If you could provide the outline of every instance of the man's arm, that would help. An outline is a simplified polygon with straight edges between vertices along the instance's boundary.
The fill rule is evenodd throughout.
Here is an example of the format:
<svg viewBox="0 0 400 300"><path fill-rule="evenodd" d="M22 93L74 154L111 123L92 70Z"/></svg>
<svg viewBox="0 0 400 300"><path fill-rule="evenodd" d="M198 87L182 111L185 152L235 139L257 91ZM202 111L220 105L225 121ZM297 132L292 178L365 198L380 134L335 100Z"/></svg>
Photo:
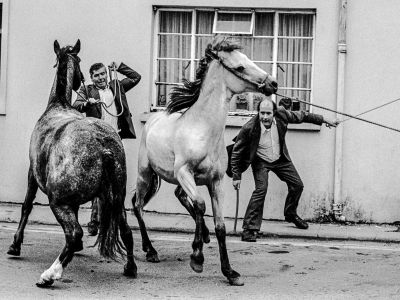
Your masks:
<svg viewBox="0 0 400 300"><path fill-rule="evenodd" d="M117 70L120 73L126 76L127 77L120 81L126 93L128 91L137 85L141 79L141 75L123 63L121 62Z"/></svg>
<svg viewBox="0 0 400 300"><path fill-rule="evenodd" d="M233 181L238 181L239 179L239 184L240 186L241 175L241 171L240 167L241 165L241 161L243 158L245 154L244 152L248 149L249 143L248 139L250 134L246 128L242 127L236 139L235 143L233 147L231 159L232 177Z"/></svg>
<svg viewBox="0 0 400 300"><path fill-rule="evenodd" d="M332 127L331 126L335 127L339 124L339 120L332 120L321 115L317 114L310 113L305 111L290 111L280 106L278 109L278 113L286 119L288 123L310 123L318 125L323 125L321 124L326 123L328 127Z"/></svg>
<svg viewBox="0 0 400 300"><path fill-rule="evenodd" d="M86 93L85 87L83 86L81 86L77 94L77 98L75 101L72 106L77 110L82 113L86 112L87 102L87 101L84 97L84 96Z"/></svg>

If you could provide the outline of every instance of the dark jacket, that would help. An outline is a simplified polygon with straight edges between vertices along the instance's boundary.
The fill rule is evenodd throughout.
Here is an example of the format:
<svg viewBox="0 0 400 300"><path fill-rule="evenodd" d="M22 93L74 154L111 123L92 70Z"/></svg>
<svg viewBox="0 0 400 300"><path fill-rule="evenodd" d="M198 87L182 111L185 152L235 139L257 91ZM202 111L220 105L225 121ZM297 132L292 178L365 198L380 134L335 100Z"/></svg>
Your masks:
<svg viewBox="0 0 400 300"><path fill-rule="evenodd" d="M255 158L261 134L259 114L257 114L242 127L237 137L234 139L235 143L232 148L232 153L230 158L231 166L231 171L233 180L241 180L241 175L249 166ZM285 140L285 136L287 131L287 127L289 123L311 123L319 125L323 124L323 116L302 111L290 111L280 106L279 106L274 117L275 117L279 138L281 159L286 159L287 161L291 161Z"/></svg>
<svg viewBox="0 0 400 300"><path fill-rule="evenodd" d="M118 115L121 111L121 107L120 98L124 109L123 114L118 117L118 126L121 139L128 138L136 138L136 136L131 117L132 117L128 105L125 93L137 85L141 79L141 75L124 64L122 62L117 70L117 71L127 77L119 81L120 89L115 79L108 83L113 94ZM97 88L92 84L85 86L81 86L76 100L72 106L84 114L85 112L87 117L102 118L102 112L101 103L89 104L84 97L89 98L100 99L100 95ZM121 94L119 96L119 89Z"/></svg>

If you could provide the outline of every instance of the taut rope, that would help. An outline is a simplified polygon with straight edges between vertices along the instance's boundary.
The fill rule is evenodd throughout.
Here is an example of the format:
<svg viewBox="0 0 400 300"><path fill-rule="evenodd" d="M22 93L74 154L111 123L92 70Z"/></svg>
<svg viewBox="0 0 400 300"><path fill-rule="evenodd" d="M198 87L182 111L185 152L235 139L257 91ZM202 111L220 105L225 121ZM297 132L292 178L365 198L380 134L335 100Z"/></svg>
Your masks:
<svg viewBox="0 0 400 300"><path fill-rule="evenodd" d="M395 128L378 123L361 118L360 117L345 113L341 112L328 108L318 105L293 97L289 97L276 93L277 96L280 96L284 98L288 98L299 102L313 106L329 111L351 118L359 120L365 122L381 127L398 132L400 132L400 130ZM370 111L371 111L376 109L380 107L376 107L376 108L369 110ZM369 112L367 111L360 114L358 115L361 115L367 112ZM396 101L400 100L400 99L396 99ZM391 101L394 102L396 102L395 101ZM344 120L347 121L347 120L348 119ZM380 105L383 106L385 105Z"/></svg>

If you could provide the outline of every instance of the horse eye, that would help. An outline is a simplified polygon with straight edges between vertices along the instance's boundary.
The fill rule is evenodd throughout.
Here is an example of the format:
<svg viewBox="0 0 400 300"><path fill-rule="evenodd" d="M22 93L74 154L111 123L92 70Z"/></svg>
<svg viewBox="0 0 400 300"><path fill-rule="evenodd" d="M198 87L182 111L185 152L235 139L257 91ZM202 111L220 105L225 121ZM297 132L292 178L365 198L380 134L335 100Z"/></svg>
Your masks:
<svg viewBox="0 0 400 300"><path fill-rule="evenodd" d="M242 66L240 66L234 69L239 72L243 72L245 68Z"/></svg>

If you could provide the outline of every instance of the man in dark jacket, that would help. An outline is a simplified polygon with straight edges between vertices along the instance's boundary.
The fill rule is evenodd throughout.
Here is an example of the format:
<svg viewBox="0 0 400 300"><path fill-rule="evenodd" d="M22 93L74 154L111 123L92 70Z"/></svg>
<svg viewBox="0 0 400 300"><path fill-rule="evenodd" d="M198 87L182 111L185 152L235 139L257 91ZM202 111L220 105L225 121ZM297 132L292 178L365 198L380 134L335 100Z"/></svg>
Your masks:
<svg viewBox="0 0 400 300"><path fill-rule="evenodd" d="M256 241L257 235L261 227L265 197L267 192L268 184L268 175L269 171L273 172L283 181L288 185L288 193L285 204L284 211L285 221L292 222L300 229L308 229L308 224L297 215L297 208L300 197L303 190L303 184L301 179L290 158L285 140L288 123L311 123L319 125L325 123L329 126L337 127L338 121L331 121L318 114L314 114L303 111L289 111L282 107L278 108L272 100L266 98L258 105L258 114L244 125L237 136L232 150L231 163L233 179L233 185L236 189L240 189L241 175L251 164L256 187L253 192L247 208L243 222L243 227L242 240L252 242Z"/></svg>
<svg viewBox="0 0 400 300"><path fill-rule="evenodd" d="M119 81L116 77L108 82L106 67L101 63L96 63L91 66L89 70L90 76L93 83L87 86L82 86L78 93L78 97L72 106L81 112L85 113L87 117L92 117L102 119L113 127L118 133L121 139L135 139L136 136L132 120L125 93L129 91L139 83L141 76L122 62L118 67L114 61L108 68L114 70L127 77ZM88 224L88 229L89 235L96 235L98 231L98 207L97 198L92 201L92 211L91 220Z"/></svg>

